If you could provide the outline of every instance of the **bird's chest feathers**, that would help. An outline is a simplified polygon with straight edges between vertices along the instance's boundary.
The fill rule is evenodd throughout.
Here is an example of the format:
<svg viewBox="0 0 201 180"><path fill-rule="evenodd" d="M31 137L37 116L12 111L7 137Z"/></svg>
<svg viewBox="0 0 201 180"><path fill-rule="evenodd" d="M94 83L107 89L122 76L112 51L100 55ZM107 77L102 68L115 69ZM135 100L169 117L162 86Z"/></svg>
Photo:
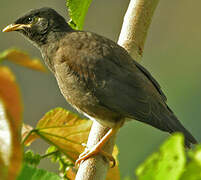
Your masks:
<svg viewBox="0 0 201 180"><path fill-rule="evenodd" d="M57 42L56 44L52 43L53 44L49 44L46 48L45 46L41 49L41 53L45 63L50 70L51 72L55 73L54 64L54 59L55 55L58 50L59 46L58 48Z"/></svg>
<svg viewBox="0 0 201 180"><path fill-rule="evenodd" d="M55 65L55 76L57 80L59 86L62 93L68 102L79 111L85 111L86 108L90 106L94 106L97 102L96 98L93 96L93 92L92 91L88 89L87 85L88 85L86 81L82 78L78 77L80 76L75 73L77 72L72 72L72 69L65 63Z"/></svg>

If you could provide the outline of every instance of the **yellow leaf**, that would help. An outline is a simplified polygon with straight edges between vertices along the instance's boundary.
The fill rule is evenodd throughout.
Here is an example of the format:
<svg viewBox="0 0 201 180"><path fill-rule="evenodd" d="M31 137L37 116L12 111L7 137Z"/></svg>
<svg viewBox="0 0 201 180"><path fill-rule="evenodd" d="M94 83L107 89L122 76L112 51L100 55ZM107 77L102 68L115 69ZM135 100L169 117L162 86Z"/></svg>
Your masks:
<svg viewBox="0 0 201 180"><path fill-rule="evenodd" d="M0 100L0 127L1 125L0 132L0 161L4 163L0 163L1 164L1 168L0 179L3 180L15 180L20 170L22 162L22 150L20 142L19 129L9 114L7 110L5 105L4 105L2 100Z"/></svg>
<svg viewBox="0 0 201 180"><path fill-rule="evenodd" d="M84 146L83 148L82 143L86 143L88 138L89 133L92 123L91 121L86 119L82 119L76 115L62 108L57 108L53 110L52 110L45 115L39 122L37 125L36 132L39 136L55 146L65 154L66 154L68 158L75 162L78 157L80 153L84 151Z"/></svg>
<svg viewBox="0 0 201 180"><path fill-rule="evenodd" d="M118 153L119 153L117 145L115 145L113 151L113 153L112 154L115 159L117 166L118 164Z"/></svg>
<svg viewBox="0 0 201 180"><path fill-rule="evenodd" d="M107 174L106 180L114 180L112 179L116 180L120 180L120 176L119 167L117 165L114 167L109 169L108 173Z"/></svg>
<svg viewBox="0 0 201 180"><path fill-rule="evenodd" d="M27 146L32 145L30 144L38 138L40 137L33 131L33 127L29 126L31 125L23 124L21 132L21 138L24 146L25 145Z"/></svg>
<svg viewBox="0 0 201 180"><path fill-rule="evenodd" d="M46 72L46 68L41 64L40 60L36 59L32 59L24 52L14 49L10 49L6 50L1 53L0 54L0 60L2 60L6 59L19 65L35 70L39 71Z"/></svg>
<svg viewBox="0 0 201 180"><path fill-rule="evenodd" d="M75 180L77 171L77 168L71 167L67 169L66 175L67 179L71 180Z"/></svg>
<svg viewBox="0 0 201 180"><path fill-rule="evenodd" d="M88 138L92 123L90 120L82 119L78 116L62 108L56 108L45 114L45 116L38 122L37 127L33 132L51 144L57 147L61 151L66 154L68 158L72 160L73 163L84 150L82 143L86 143ZM120 180L120 175L118 165L118 158L117 160L118 150L116 144L113 151L113 156L116 161L116 165L114 168L110 168L107 175L107 180L113 179ZM68 169L67 173L67 177L71 180L75 179L77 169L73 167ZM27 138L28 142L35 140L37 137L34 133L33 136ZM28 134L33 129L29 127L27 129Z"/></svg>
<svg viewBox="0 0 201 180"><path fill-rule="evenodd" d="M1 121L0 125L2 130L0 139L0 146L2 157L5 163L8 167L9 180L10 179L15 179L15 177L19 170L20 170L22 157L22 151L20 143L20 134L22 115L22 110L23 110L20 93L18 86L16 82L15 77L9 68L1 66L0 67L0 87L1 109Z"/></svg>
<svg viewBox="0 0 201 180"><path fill-rule="evenodd" d="M113 151L113 153L112 154L115 159L116 163L116 166L112 168L110 168L107 174L106 180L110 180L115 179L116 180L120 180L120 174L118 164L119 164L118 160L118 156L117 158L119 151L118 153L118 149L116 145L115 144Z"/></svg>
<svg viewBox="0 0 201 180"><path fill-rule="evenodd" d="M21 96L20 93L19 88L16 82L15 77L8 67L0 66L0 97L3 101L9 114L12 118L12 119L15 123L14 124L16 127L17 128L15 129L20 128L21 124L22 114L23 108L21 100ZM21 129L17 129L19 130Z"/></svg>

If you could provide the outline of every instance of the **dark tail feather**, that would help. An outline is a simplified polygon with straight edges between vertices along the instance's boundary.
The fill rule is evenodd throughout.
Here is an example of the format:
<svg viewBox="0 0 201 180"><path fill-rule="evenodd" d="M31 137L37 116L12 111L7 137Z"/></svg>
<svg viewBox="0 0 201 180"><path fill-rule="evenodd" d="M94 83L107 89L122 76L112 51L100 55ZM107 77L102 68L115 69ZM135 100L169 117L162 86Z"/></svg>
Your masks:
<svg viewBox="0 0 201 180"><path fill-rule="evenodd" d="M145 121L141 121L147 123L163 131L169 132L170 133L179 132L183 133L183 134L185 138L185 143L186 147L190 148L191 146L191 144L197 144L197 142L196 140L188 130L183 127L185 126L182 125L174 114L168 106L165 106L168 108L164 108L164 105L163 107L157 112L152 111L152 116L150 116L150 118Z"/></svg>
<svg viewBox="0 0 201 180"><path fill-rule="evenodd" d="M179 121L177 118L169 108L167 109L169 109L169 113L167 113L167 112L163 114L163 115L165 119L164 119L166 122L166 129L167 127L166 131L168 131L170 133L179 132L183 133L183 134L185 138L185 143L186 147L190 148L191 146L191 144L197 144L197 141L196 140L190 132L186 129L184 127Z"/></svg>

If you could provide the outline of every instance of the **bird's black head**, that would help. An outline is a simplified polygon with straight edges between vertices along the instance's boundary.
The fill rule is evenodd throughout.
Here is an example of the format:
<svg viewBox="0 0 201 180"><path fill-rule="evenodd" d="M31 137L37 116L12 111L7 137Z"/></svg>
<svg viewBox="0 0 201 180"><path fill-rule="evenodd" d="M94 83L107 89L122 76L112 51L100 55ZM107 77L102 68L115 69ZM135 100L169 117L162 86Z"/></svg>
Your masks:
<svg viewBox="0 0 201 180"><path fill-rule="evenodd" d="M3 32L18 31L20 32L27 37L37 45L40 46L46 43L47 43L48 38L51 40L55 39L51 36L55 36L55 32L56 33L58 37L60 33L61 34L64 32L68 31L72 31L72 30L68 24L66 23L65 19L54 10L50 8L42 8L38 9L32 10L16 20L14 23L4 28Z"/></svg>

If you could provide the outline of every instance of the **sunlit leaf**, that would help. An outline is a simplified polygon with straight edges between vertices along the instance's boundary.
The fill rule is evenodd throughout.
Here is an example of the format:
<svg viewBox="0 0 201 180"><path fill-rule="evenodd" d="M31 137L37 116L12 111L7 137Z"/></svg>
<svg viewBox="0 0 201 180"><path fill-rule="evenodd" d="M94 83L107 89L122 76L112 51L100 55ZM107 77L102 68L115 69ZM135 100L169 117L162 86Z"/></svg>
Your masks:
<svg viewBox="0 0 201 180"><path fill-rule="evenodd" d="M13 124L18 128L22 127L21 126L22 113L23 109L20 92L14 75L10 70L9 68L2 66L0 66L0 97L3 101L6 106L6 109L9 113L15 123Z"/></svg>
<svg viewBox="0 0 201 180"><path fill-rule="evenodd" d="M73 163L78 158L79 154L83 152L85 147L83 147L82 143L86 143L88 138L89 132L91 128L92 122L88 120L84 119L82 119L76 115L62 108L56 108L47 113L42 119L38 122L37 127L33 132L51 144L56 146L47 151L49 152L46 153L50 153L53 151L54 153L56 147L59 150L65 154ZM108 173L108 180L112 177L115 177L116 180L119 180L120 178L118 166L118 159L117 161L118 150L116 146L115 147L113 153L114 158L116 159L117 165L115 168L111 168ZM67 173L71 178L72 180L75 175L76 171L76 169L72 169L70 167ZM28 133L29 132L33 131L32 128L28 128ZM29 140L29 138L26 139Z"/></svg>
<svg viewBox="0 0 201 180"><path fill-rule="evenodd" d="M68 168L68 169L66 173L66 177L70 180L75 180L76 175L77 171L77 168L73 167L72 167Z"/></svg>
<svg viewBox="0 0 201 180"><path fill-rule="evenodd" d="M2 158L5 162L5 164L9 166L8 170L9 178L11 179L15 177L19 169L20 169L22 157L22 151L20 143L20 134L22 115L22 109L23 109L22 105L21 98L18 86L16 82L15 77L9 68L1 66L0 69L0 97L2 101L2 107L1 105L2 114L1 112L2 117L2 121L0 124L1 134L0 132L1 144L0 146L1 150Z"/></svg>
<svg viewBox="0 0 201 180"><path fill-rule="evenodd" d="M112 168L110 168L107 174L106 180L112 180L110 179L120 180L120 174L118 164L119 164L118 160L118 156L117 158L119 151L118 153L118 149L116 145L115 144L113 151L113 153L112 154L115 159L116 163L116 166Z"/></svg>
<svg viewBox="0 0 201 180"><path fill-rule="evenodd" d="M201 146L198 146L195 150L190 153L190 160L187 165L184 172L180 178L180 180L201 180Z"/></svg>
<svg viewBox="0 0 201 180"><path fill-rule="evenodd" d="M23 124L21 132L21 138L24 145L27 146L32 145L30 144L38 138L40 137L35 133L34 133L33 129L34 130L32 126L25 124Z"/></svg>
<svg viewBox="0 0 201 180"><path fill-rule="evenodd" d="M107 175L106 180L112 180L110 179L120 180L120 176L119 167L117 166L113 167L115 168L110 168Z"/></svg>
<svg viewBox="0 0 201 180"><path fill-rule="evenodd" d="M4 105L2 100L0 100L0 153L1 157L0 158L4 165L6 166L0 167L4 170L3 174L0 174L0 179L3 180L7 180L7 179L11 180L15 180L18 174L21 167L22 157L22 150L20 142L19 130L20 128L16 126L15 121L13 121L12 116L9 115L9 111L7 109L6 105Z"/></svg>
<svg viewBox="0 0 201 180"><path fill-rule="evenodd" d="M119 162L118 161L118 155L119 153L118 148L115 144L112 154L115 159L117 166Z"/></svg>
<svg viewBox="0 0 201 180"><path fill-rule="evenodd" d="M69 13L71 20L70 19L69 23L71 26L71 27L75 29L80 30L83 28L84 20L89 7L92 1L93 0L66 0Z"/></svg>
<svg viewBox="0 0 201 180"><path fill-rule="evenodd" d="M61 178L57 175L53 173L49 172L45 170L36 168L32 166L25 164L24 164L23 168L21 172L21 173L17 179L18 180L61 180Z"/></svg>
<svg viewBox="0 0 201 180"><path fill-rule="evenodd" d="M52 110L45 115L38 123L37 125L36 132L40 137L44 139L51 144L55 146L65 154L73 161L75 161L78 157L81 152L83 152L84 148L81 143L87 142L88 135L91 127L92 122L88 120L84 119L82 119L76 115L64 109L60 108L55 108L57 109Z"/></svg>
<svg viewBox="0 0 201 180"><path fill-rule="evenodd" d="M5 59L22 66L35 70L39 71L46 72L46 71L45 67L41 64L40 60L36 59L31 59L27 53L26 55L26 53L19 50L13 49L9 49L7 50L6 50L1 53L0 54L0 61Z"/></svg>
<svg viewBox="0 0 201 180"><path fill-rule="evenodd" d="M128 176L127 176L122 180L130 180L132 179Z"/></svg>
<svg viewBox="0 0 201 180"><path fill-rule="evenodd" d="M180 134L176 134L172 136L160 147L159 151L153 154L137 169L136 173L138 177L139 180L178 180L183 171L185 164L186 161L183 142L183 136Z"/></svg>

